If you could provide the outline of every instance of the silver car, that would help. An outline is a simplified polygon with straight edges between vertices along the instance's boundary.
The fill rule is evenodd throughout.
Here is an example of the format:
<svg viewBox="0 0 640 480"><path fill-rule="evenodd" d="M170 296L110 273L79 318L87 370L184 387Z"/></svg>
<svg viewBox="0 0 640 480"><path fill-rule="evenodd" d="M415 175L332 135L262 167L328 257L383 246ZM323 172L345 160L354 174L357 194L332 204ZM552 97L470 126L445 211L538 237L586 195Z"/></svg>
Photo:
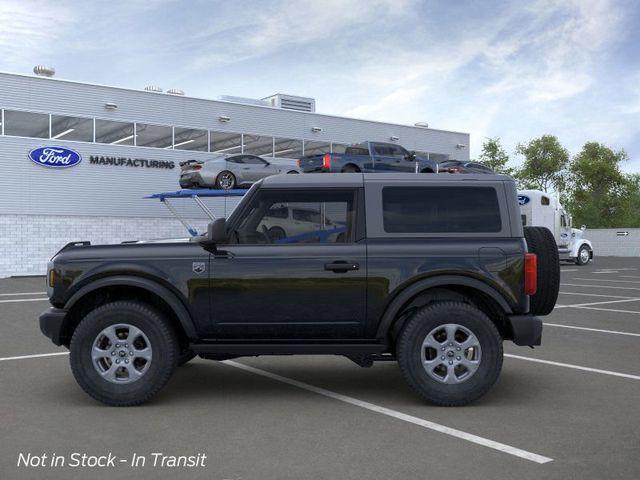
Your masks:
<svg viewBox="0 0 640 480"><path fill-rule="evenodd" d="M217 188L226 190L238 187L246 187L263 178L273 175L286 173L291 174L301 173L298 166L273 163L273 158L266 159L255 155L245 154L222 155L206 161L192 160L180 163L181 172L179 181L181 188ZM277 160L286 162L286 158Z"/></svg>

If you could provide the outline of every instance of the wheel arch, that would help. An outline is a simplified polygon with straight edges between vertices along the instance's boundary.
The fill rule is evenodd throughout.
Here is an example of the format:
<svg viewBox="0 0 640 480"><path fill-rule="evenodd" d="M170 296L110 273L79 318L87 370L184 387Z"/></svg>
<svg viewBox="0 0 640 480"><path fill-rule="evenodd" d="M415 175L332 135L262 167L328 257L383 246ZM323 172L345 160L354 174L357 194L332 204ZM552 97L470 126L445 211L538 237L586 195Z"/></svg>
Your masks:
<svg viewBox="0 0 640 480"><path fill-rule="evenodd" d="M360 167L360 166L355 163L351 162L349 162L342 166L341 171L343 171L348 168L351 167L352 167L355 169L356 173L360 173L362 171Z"/></svg>
<svg viewBox="0 0 640 480"><path fill-rule="evenodd" d="M167 316L174 327L182 344L186 344L191 339L197 339L197 333L190 313L178 296L168 288L155 281L148 278L131 275L114 275L100 278L90 281L73 293L65 303L65 308L68 312L66 317L64 326L63 343L67 343L82 318L91 310L98 306L115 300L130 299L140 300L155 307Z"/></svg>
<svg viewBox="0 0 640 480"><path fill-rule="evenodd" d="M393 299L387 304L379 324L376 337L383 340L388 340L396 336L413 311L430 303L439 301L456 300L471 303L488 315L505 339L512 335L506 316L514 312L503 296L493 287L479 280L470 277L445 275L429 278L418 281L406 287L395 295Z"/></svg>

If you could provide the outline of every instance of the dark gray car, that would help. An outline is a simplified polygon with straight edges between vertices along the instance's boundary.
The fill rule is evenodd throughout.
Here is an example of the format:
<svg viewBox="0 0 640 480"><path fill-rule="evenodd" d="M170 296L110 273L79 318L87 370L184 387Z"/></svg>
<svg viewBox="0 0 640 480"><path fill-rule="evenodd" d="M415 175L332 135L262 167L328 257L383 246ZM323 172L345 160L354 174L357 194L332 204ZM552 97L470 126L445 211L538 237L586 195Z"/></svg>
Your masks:
<svg viewBox="0 0 640 480"><path fill-rule="evenodd" d="M222 155L206 161L192 160L181 163L180 187L185 188L194 188L203 187L208 188L231 189L238 187L250 186L255 182L272 175L288 173L293 174L300 174L300 169L293 164L294 160L276 159L280 163L275 163L273 158L265 158L248 154L238 154L236 155Z"/></svg>

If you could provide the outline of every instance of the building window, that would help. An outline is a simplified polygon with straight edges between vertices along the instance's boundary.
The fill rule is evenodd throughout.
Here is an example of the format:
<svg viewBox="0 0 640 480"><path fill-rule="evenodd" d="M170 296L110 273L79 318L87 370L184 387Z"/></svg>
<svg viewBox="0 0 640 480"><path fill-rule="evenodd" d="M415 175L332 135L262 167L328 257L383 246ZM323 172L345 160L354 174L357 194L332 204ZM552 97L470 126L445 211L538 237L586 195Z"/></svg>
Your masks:
<svg viewBox="0 0 640 480"><path fill-rule="evenodd" d="M242 153L242 135L233 133L218 132L210 131L210 152L215 153L232 154Z"/></svg>
<svg viewBox="0 0 640 480"><path fill-rule="evenodd" d="M135 137L137 146L160 148L172 148L172 127L148 124L136 123Z"/></svg>
<svg viewBox="0 0 640 480"><path fill-rule="evenodd" d="M274 138L274 157L281 158L291 158L296 159L302 157L303 142L301 140L282 138Z"/></svg>
<svg viewBox="0 0 640 480"><path fill-rule="evenodd" d="M73 141L93 142L93 119L58 115L51 115L51 139L57 139Z"/></svg>
<svg viewBox="0 0 640 480"><path fill-rule="evenodd" d="M174 149L198 151L208 152L208 133L206 130L190 129L188 128L174 127Z"/></svg>
<svg viewBox="0 0 640 480"><path fill-rule="evenodd" d="M134 145L134 124L132 123L107 120L96 119L95 124L95 141L98 143L125 145Z"/></svg>
<svg viewBox="0 0 640 480"><path fill-rule="evenodd" d="M4 134L11 136L18 136L40 138L49 138L49 115L45 114L8 110L4 110Z"/></svg>
<svg viewBox="0 0 640 480"><path fill-rule="evenodd" d="M383 200L383 219L385 231L389 233L477 233L500 232L502 228L501 219L496 190L491 187L385 187L382 192Z"/></svg>
<svg viewBox="0 0 640 480"><path fill-rule="evenodd" d="M315 155L321 155L325 153L331 153L331 146L330 142L308 141L304 140L304 156Z"/></svg>
<svg viewBox="0 0 640 480"><path fill-rule="evenodd" d="M243 152L249 154L273 157L273 137L261 136L245 134L243 136L244 148Z"/></svg>

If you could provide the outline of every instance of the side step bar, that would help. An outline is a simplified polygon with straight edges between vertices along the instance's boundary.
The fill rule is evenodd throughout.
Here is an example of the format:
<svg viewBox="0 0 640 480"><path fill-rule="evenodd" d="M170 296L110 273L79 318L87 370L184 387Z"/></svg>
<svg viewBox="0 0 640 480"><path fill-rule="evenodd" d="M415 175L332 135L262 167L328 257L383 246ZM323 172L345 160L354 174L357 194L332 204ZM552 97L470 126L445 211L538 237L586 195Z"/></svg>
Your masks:
<svg viewBox="0 0 640 480"><path fill-rule="evenodd" d="M189 348L197 354L215 354L244 356L267 355L310 354L331 354L353 356L381 354L388 350L388 346L384 344L375 344L341 343L325 344L277 343L255 343L251 344L243 343L223 343L192 343Z"/></svg>

